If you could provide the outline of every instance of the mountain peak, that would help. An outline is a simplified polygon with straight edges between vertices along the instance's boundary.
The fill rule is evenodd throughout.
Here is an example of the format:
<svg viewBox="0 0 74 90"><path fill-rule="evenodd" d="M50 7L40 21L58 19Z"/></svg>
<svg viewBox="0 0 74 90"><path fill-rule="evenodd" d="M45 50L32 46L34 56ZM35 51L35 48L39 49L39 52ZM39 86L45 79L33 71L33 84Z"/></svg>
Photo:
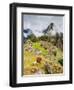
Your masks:
<svg viewBox="0 0 74 90"><path fill-rule="evenodd" d="M51 30L52 29L53 31L54 23L50 23L47 28L49 30Z"/></svg>
<svg viewBox="0 0 74 90"><path fill-rule="evenodd" d="M24 29L23 32L24 37L26 38L32 34L32 30L28 28L29 29Z"/></svg>
<svg viewBox="0 0 74 90"><path fill-rule="evenodd" d="M52 24L51 22L45 30L43 30L43 33L46 35L52 35L52 36L56 34L55 27L55 25L52 21Z"/></svg>

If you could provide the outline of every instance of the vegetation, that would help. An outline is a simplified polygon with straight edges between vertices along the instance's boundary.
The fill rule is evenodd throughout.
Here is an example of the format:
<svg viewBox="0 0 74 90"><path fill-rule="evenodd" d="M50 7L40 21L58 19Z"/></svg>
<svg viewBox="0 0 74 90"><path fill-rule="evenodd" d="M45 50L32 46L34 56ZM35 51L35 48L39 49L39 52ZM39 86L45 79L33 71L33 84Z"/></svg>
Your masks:
<svg viewBox="0 0 74 90"><path fill-rule="evenodd" d="M63 67L63 59L61 59L57 61L60 63Z"/></svg>
<svg viewBox="0 0 74 90"><path fill-rule="evenodd" d="M56 36L47 36L45 35L37 38L36 36L32 34L33 35L30 35L26 41L23 46L24 46L23 55L24 53L23 58L24 58L23 61L24 65L23 70L23 75L27 75L42 74L56 74L63 73L63 35L64 34L60 33L60 36L57 32Z"/></svg>

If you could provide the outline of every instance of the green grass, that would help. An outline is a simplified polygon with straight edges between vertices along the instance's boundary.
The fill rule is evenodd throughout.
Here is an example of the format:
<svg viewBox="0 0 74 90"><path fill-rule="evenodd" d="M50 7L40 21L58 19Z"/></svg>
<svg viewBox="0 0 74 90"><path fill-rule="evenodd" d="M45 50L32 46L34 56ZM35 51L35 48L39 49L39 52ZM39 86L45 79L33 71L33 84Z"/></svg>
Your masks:
<svg viewBox="0 0 74 90"><path fill-rule="evenodd" d="M42 47L40 42L36 42L34 43L33 44L33 48L38 49L40 52L41 50L42 55L47 55L48 53L49 52Z"/></svg>
<svg viewBox="0 0 74 90"><path fill-rule="evenodd" d="M31 43L32 47L32 51L27 51L29 50L25 51L24 52L24 68L26 68L31 69L28 71L31 71L32 68L38 68L38 69L43 71L46 72L44 68L45 68L45 64L44 66L45 62L49 62L48 63L51 67L52 73L62 72L63 62L64 61L58 61L63 59L63 53L60 49L55 46L54 51L54 52L53 51L51 55L48 49L54 47L54 45L52 43L48 42L47 41L47 46L45 47L50 47L46 49L42 46L40 41L33 42L29 40L28 39L26 43L24 43L24 48L28 48L30 45ZM41 63L37 63L33 66L32 66L35 61L36 63L37 57L41 57L42 59ZM40 53L42 54L37 55L35 54L35 50L42 52ZM59 67L61 67L61 69L59 72ZM56 53L56 55L54 55L54 53L55 51ZM28 74L33 74L31 72ZM49 55L48 56L48 57L45 56Z"/></svg>

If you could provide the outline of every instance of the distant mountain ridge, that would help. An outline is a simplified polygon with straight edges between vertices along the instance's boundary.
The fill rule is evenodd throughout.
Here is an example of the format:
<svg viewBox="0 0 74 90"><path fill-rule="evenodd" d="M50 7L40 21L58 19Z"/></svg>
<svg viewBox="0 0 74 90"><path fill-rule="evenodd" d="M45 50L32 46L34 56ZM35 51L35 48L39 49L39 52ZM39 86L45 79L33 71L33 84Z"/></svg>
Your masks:
<svg viewBox="0 0 74 90"><path fill-rule="evenodd" d="M55 24L53 23L49 24L48 27L44 30L43 31L44 35L52 36L56 35L57 32L55 30Z"/></svg>
<svg viewBox="0 0 74 90"><path fill-rule="evenodd" d="M43 29L43 33L45 33L45 34L52 29L53 30L54 23L52 23L49 25L48 26L44 31Z"/></svg>
<svg viewBox="0 0 74 90"><path fill-rule="evenodd" d="M24 28L23 33L24 38L29 38L27 37L34 33L32 31L31 29L25 29Z"/></svg>
<svg viewBox="0 0 74 90"><path fill-rule="evenodd" d="M42 31L42 34L44 35L51 36L55 36L58 32L59 36L60 34L57 30L56 32L55 24L54 23L50 23L47 28ZM36 36L31 29L28 28L28 29L23 30L23 34L25 38L29 38L27 37L33 34ZM42 35L41 34L41 36L42 36Z"/></svg>

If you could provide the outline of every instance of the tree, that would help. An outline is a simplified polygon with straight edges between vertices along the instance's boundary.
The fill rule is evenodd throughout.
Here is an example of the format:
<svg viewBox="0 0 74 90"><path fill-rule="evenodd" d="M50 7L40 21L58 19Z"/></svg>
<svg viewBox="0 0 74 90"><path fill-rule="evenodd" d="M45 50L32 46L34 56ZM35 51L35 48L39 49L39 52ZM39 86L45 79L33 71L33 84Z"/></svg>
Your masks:
<svg viewBox="0 0 74 90"><path fill-rule="evenodd" d="M61 64L62 67L63 65L63 59L61 59L57 61Z"/></svg>
<svg viewBox="0 0 74 90"><path fill-rule="evenodd" d="M56 36L56 43L58 41L59 37L59 33L57 31Z"/></svg>
<svg viewBox="0 0 74 90"><path fill-rule="evenodd" d="M34 42L38 41L38 38L33 34L31 34L28 38L33 42Z"/></svg>
<svg viewBox="0 0 74 90"><path fill-rule="evenodd" d="M61 31L60 35L60 39L62 44L63 44L63 33Z"/></svg>
<svg viewBox="0 0 74 90"><path fill-rule="evenodd" d="M48 41L48 36L44 35L40 37L39 36L39 40Z"/></svg>

